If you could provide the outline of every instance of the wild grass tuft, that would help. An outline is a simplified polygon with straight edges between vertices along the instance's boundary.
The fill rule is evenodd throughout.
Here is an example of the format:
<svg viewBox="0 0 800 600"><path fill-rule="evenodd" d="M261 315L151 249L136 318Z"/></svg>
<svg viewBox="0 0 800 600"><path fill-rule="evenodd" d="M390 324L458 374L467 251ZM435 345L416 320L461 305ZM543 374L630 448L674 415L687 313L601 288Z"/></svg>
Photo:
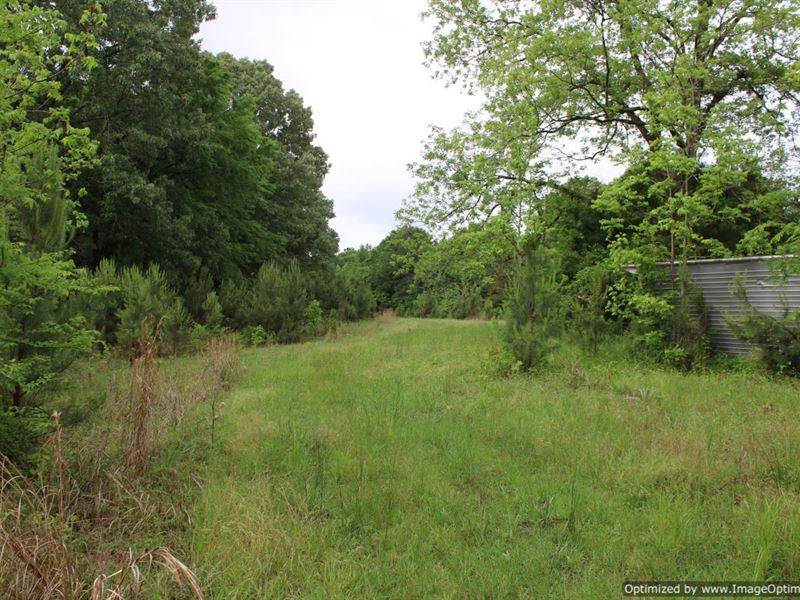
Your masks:
<svg viewBox="0 0 800 600"><path fill-rule="evenodd" d="M194 571L176 555L174 544L180 545L179 531L190 523L186 503L196 480L196 467L175 456L190 451L204 421L198 405L217 401L217 395L236 373L237 351L233 336L209 340L204 356L163 368L158 350L161 322L154 326L149 319L142 323L137 355L109 385L108 400L96 422L69 432L61 428L60 413L54 412L54 433L47 449L51 457L37 477L26 477L0 454L0 596L22 600L91 598L95 600L122 600L148 597L205 598Z"/></svg>

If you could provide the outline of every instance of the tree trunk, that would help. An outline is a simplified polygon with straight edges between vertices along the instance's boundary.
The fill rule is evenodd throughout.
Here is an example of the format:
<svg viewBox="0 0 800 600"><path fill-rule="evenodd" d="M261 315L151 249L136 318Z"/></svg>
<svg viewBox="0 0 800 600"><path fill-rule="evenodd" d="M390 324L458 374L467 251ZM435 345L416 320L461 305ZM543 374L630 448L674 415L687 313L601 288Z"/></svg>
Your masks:
<svg viewBox="0 0 800 600"><path fill-rule="evenodd" d="M16 381L14 385L13 398L13 407L21 407L23 404L25 394L23 389L21 385Z"/></svg>

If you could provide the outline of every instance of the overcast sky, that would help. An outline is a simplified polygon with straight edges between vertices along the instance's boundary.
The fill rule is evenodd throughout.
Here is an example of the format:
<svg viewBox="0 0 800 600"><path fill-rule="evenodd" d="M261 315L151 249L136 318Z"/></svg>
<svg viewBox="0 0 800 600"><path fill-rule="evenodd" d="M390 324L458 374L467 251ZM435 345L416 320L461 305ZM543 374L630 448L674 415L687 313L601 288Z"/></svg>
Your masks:
<svg viewBox="0 0 800 600"><path fill-rule="evenodd" d="M378 243L395 225L393 213L413 189L413 179L405 166L419 157L430 123L450 128L459 124L464 111L475 106L475 100L431 77L431 71L424 67L421 43L429 37L431 24L422 22L419 15L426 8L425 0L212 0L217 9L217 18L201 27L202 48L215 53L226 51L243 58L266 59L275 67L275 74L287 88L294 88L313 111L318 144L328 153L332 167L322 191L335 202L336 217L331 224L340 236L340 248Z"/></svg>

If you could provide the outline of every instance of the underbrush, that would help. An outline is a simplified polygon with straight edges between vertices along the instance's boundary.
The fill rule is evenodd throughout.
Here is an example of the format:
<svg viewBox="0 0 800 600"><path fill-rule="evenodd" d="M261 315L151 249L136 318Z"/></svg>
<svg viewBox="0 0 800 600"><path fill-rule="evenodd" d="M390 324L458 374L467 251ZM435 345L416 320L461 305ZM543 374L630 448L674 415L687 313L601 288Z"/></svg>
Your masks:
<svg viewBox="0 0 800 600"><path fill-rule="evenodd" d="M203 354L174 364L163 364L158 355L162 322L143 321L136 354L127 367L110 377L106 399L91 422L63 428L59 411L52 412L52 434L40 451L42 460L36 472L26 473L0 454L0 589L5 597L25 600L57 598L98 600L151 597L203 598L203 591L191 569L178 558L185 549L173 545L189 521L186 507L196 489L196 468L209 454L220 412L219 393L237 373L237 350L234 336L210 338Z"/></svg>

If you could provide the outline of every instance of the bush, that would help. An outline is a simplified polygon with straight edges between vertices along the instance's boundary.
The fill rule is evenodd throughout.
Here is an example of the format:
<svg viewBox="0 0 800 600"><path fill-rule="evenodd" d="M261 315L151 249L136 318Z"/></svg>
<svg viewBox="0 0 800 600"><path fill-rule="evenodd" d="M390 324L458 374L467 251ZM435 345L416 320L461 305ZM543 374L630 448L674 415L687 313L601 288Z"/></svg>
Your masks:
<svg viewBox="0 0 800 600"><path fill-rule="evenodd" d="M339 310L341 318L346 320L353 321L371 317L375 313L377 305L375 295L368 282L363 279L355 277L345 278L345 292L344 301Z"/></svg>
<svg viewBox="0 0 800 600"><path fill-rule="evenodd" d="M297 263L292 261L287 268L283 268L274 263L267 263L260 268L253 285L250 299L249 324L260 325L266 330L275 333L279 342L296 341L303 333L305 322L305 311L308 304L307 295L302 275Z"/></svg>
<svg viewBox="0 0 800 600"><path fill-rule="evenodd" d="M610 324L606 317L609 288L613 279L612 274L605 265L601 263L584 268L577 273L570 285L566 295L567 301L566 311L568 315L570 325L580 344L596 353L598 343L606 334L610 328Z"/></svg>
<svg viewBox="0 0 800 600"><path fill-rule="evenodd" d="M222 285L220 289L219 299L223 316L224 323L233 329L242 330L250 325L251 299L252 293L251 286L245 283L238 283L227 279Z"/></svg>
<svg viewBox="0 0 800 600"><path fill-rule="evenodd" d="M630 323L632 332L636 336L640 350L653 360L670 366L687 370L706 361L710 353L708 338L708 313L703 301L702 292L692 284L688 268L684 265L680 266L670 286L669 272L659 265L640 265L636 277L626 274L621 275L609 288L609 310L612 316Z"/></svg>
<svg viewBox="0 0 800 600"><path fill-rule="evenodd" d="M520 374L524 371L523 364L520 360L518 360L509 347L492 346L489 351L488 355L481 362L481 373L482 377L490 379L499 377L504 378Z"/></svg>
<svg viewBox="0 0 800 600"><path fill-rule="evenodd" d="M47 411L41 408L33 407L10 407L0 409L0 452L12 461L17 468L26 473L32 473L41 463L44 457L42 446L45 438L50 431L52 423Z"/></svg>
<svg viewBox="0 0 800 600"><path fill-rule="evenodd" d="M119 275L118 280L121 296L122 308L118 311L119 325L117 336L119 347L128 354L134 352L141 333L141 324L148 316L152 317L153 328L163 318L162 334L164 344L173 354L184 348L189 343L189 332L192 325L192 321L181 299L169 284L165 274L157 265L152 265L144 272L135 266L123 269Z"/></svg>
<svg viewBox="0 0 800 600"><path fill-rule="evenodd" d="M304 312L304 330L307 335L316 337L324 334L324 314L319 301L314 298L307 306Z"/></svg>
<svg viewBox="0 0 800 600"><path fill-rule="evenodd" d="M253 326L247 327L242 330L242 335L244 343L250 346L263 346L275 343L275 334L271 332L267 332L261 325L257 325Z"/></svg>
<svg viewBox="0 0 800 600"><path fill-rule="evenodd" d="M710 353L710 348L708 334L709 327L708 320L708 313L700 290L692 284L688 269L684 264L678 269L677 285L678 289L671 321L672 334L671 339L672 345L664 351L664 358L668 364L681 369L688 370L697 365L706 362Z"/></svg>
<svg viewBox="0 0 800 600"><path fill-rule="evenodd" d="M99 335L102 343L108 345L114 345L117 340L116 336L119 325L119 317L118 313L122 307L122 296L118 283L117 269L115 263L112 259L102 259L92 275L93 284L99 289L103 289L105 293L93 295L87 294L81 297L79 311L85 315Z"/></svg>
<svg viewBox="0 0 800 600"><path fill-rule="evenodd" d="M222 329L223 317L223 310L218 296L215 291L210 291L207 295L201 306L201 319L203 324L213 331L218 331Z"/></svg>
<svg viewBox="0 0 800 600"><path fill-rule="evenodd" d="M560 323L559 312L561 281L557 256L550 255L533 240L529 240L522 261L509 285L507 299L507 326L505 336L505 343L521 369L527 371L542 363L552 347L554 335L558 332Z"/></svg>

